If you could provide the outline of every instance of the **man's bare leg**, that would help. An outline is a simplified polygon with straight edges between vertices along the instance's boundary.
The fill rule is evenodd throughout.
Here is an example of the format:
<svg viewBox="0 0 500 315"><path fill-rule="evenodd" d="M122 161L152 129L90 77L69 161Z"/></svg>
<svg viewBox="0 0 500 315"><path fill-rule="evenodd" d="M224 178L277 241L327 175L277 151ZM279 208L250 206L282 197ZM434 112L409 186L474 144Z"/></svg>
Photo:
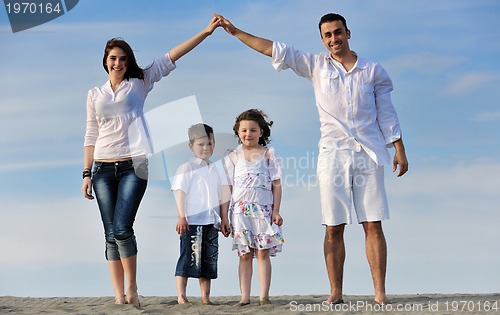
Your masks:
<svg viewBox="0 0 500 315"><path fill-rule="evenodd" d="M375 222L364 222L363 227L365 232L366 248L366 253L372 276L375 293L375 302L382 304L387 303L385 285L387 258L387 247L385 237L383 232L382 225L380 221Z"/></svg>
<svg viewBox="0 0 500 315"><path fill-rule="evenodd" d="M345 224L335 226L327 226L324 241L324 251L325 261L331 289L330 296L327 300L328 303L343 303L342 293L343 271L345 256L344 232Z"/></svg>

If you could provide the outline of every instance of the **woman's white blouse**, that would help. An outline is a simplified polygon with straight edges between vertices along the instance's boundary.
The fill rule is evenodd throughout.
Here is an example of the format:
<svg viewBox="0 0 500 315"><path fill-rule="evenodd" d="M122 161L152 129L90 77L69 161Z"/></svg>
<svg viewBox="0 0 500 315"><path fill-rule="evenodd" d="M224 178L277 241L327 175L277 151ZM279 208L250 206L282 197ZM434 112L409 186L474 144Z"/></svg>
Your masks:
<svg viewBox="0 0 500 315"><path fill-rule="evenodd" d="M124 158L152 154L152 148L149 133L143 110L145 100L155 83L175 69L175 65L167 53L162 57L157 59L148 67L144 71L144 80L133 78L123 80L118 88L113 92L109 79L103 86L89 90L87 98L87 123L84 146L95 146L94 155L94 160Z"/></svg>

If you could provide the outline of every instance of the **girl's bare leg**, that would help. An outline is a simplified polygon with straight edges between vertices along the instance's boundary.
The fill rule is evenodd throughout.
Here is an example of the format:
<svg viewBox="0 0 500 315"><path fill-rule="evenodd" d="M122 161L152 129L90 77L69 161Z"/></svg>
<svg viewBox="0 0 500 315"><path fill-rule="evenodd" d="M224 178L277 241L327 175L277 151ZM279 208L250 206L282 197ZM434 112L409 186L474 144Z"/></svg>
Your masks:
<svg viewBox="0 0 500 315"><path fill-rule="evenodd" d="M269 251L268 249L264 250L258 250L256 255L258 264L258 272L260 287L260 304L269 304L269 293L271 281L271 273L272 269L270 260Z"/></svg>
<svg viewBox="0 0 500 315"><path fill-rule="evenodd" d="M241 299L240 304L248 304L250 301L251 283L253 267L252 263L253 261L253 249L251 252L239 257L239 279L240 283Z"/></svg>

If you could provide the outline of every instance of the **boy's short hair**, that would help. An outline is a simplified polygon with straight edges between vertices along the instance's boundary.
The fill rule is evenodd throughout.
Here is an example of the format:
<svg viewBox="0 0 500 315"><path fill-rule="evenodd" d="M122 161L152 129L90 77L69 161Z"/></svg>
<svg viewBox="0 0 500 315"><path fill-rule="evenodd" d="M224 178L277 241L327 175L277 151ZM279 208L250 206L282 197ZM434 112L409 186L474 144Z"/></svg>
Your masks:
<svg viewBox="0 0 500 315"><path fill-rule="evenodd" d="M197 123L199 124L192 125L188 130L188 136L190 144L193 144L195 140L201 138L206 137L210 138L214 141L215 141L213 129L212 127L206 124L202 123Z"/></svg>

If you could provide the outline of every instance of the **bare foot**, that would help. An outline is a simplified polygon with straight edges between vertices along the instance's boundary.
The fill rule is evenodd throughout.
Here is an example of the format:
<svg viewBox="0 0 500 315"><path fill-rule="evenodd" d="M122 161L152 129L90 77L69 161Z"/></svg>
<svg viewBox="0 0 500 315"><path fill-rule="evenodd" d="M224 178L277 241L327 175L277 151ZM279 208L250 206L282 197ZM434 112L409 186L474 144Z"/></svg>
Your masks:
<svg viewBox="0 0 500 315"><path fill-rule="evenodd" d="M180 295L182 296L178 296L178 304L183 304L190 303L190 302L185 295Z"/></svg>
<svg viewBox="0 0 500 315"><path fill-rule="evenodd" d="M341 304L345 302L343 300L341 295L339 298L338 296L331 295L327 300L327 303L332 304Z"/></svg>
<svg viewBox="0 0 500 315"><path fill-rule="evenodd" d="M389 300L386 298L382 299L374 299L374 302L375 304L384 305L390 304Z"/></svg>
<svg viewBox="0 0 500 315"><path fill-rule="evenodd" d="M261 298L259 304L260 306L272 304L269 299L270 298Z"/></svg>
<svg viewBox="0 0 500 315"><path fill-rule="evenodd" d="M125 296L120 296L122 297L115 297L115 304L126 304Z"/></svg>
<svg viewBox="0 0 500 315"><path fill-rule="evenodd" d="M140 303L138 294L136 291L135 293L129 294L127 295L126 299L126 303L132 305L137 308L138 307L140 307Z"/></svg>

